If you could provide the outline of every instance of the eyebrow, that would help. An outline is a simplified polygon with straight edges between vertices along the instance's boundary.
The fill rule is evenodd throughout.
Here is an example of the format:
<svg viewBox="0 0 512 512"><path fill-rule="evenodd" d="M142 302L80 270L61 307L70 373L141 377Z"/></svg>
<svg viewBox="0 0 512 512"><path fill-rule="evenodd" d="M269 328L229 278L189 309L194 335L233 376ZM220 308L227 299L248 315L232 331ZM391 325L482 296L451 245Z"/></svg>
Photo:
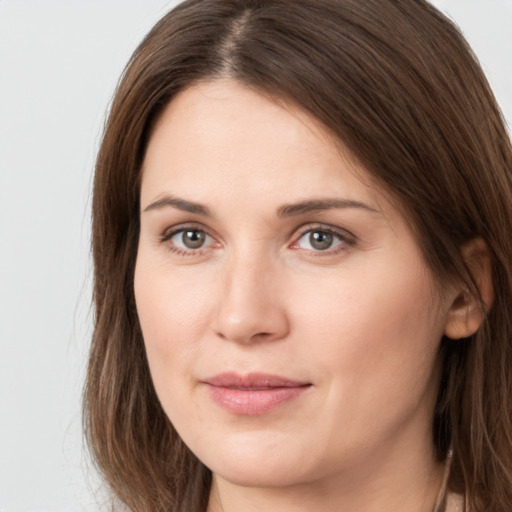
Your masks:
<svg viewBox="0 0 512 512"><path fill-rule="evenodd" d="M210 210L206 206L199 203L194 202L170 196L166 196L148 205L143 211L146 212L154 210L158 210L167 207L172 207L189 213L201 215L207 217L212 217Z"/></svg>
<svg viewBox="0 0 512 512"><path fill-rule="evenodd" d="M379 211L362 202L354 200L333 198L334 199L323 199L311 200L290 204L284 205L278 209L278 217L287 217L304 214L305 213L312 213L335 209L354 208L366 210L375 213L380 213Z"/></svg>
<svg viewBox="0 0 512 512"><path fill-rule="evenodd" d="M335 209L353 208L366 210L373 213L379 213L379 211L360 201L345 199L332 198L328 199L316 199L282 205L277 211L277 215L282 218L305 214L306 213L313 213ZM161 209L167 207L172 207L189 213L196 214L207 217L213 217L209 208L202 204L187 200L171 196L165 196L148 205L143 211L146 212Z"/></svg>

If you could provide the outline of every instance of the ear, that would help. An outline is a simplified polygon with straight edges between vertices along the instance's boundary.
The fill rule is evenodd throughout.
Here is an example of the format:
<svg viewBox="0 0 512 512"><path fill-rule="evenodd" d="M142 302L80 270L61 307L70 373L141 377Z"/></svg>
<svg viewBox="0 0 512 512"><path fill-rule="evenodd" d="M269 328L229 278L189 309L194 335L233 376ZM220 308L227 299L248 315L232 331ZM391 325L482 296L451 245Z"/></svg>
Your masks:
<svg viewBox="0 0 512 512"><path fill-rule="evenodd" d="M481 238L477 237L464 245L460 251L484 302L484 309L478 297L463 284L455 292L455 298L452 303L448 314L444 332L445 336L452 339L459 339L471 336L479 329L483 322L486 314L491 308L494 298L494 291L492 281L492 268L490 251L485 241Z"/></svg>

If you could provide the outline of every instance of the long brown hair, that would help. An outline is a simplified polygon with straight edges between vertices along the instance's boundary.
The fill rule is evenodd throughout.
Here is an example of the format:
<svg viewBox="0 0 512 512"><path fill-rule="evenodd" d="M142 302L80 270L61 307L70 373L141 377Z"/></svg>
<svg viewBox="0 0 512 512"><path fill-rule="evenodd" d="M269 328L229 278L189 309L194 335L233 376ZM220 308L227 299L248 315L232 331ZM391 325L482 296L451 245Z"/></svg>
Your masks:
<svg viewBox="0 0 512 512"><path fill-rule="evenodd" d="M131 510L139 512L205 511L212 474L186 447L163 412L152 385L134 302L133 280L139 229L139 193L141 165L152 124L176 93L200 80L229 77L266 94L291 101L320 120L382 185L391 192L411 222L430 268L441 279L460 279L475 295L479 294L461 255L461 245L480 236L490 249L495 302L478 333L465 340L442 340L440 351L441 378L433 426L434 442L440 460L445 458L450 444L454 453L449 488L466 494L471 511L508 512L512 509L512 151L500 111L476 58L456 27L425 0L188 0L179 5L158 22L132 56L118 87L107 122L96 166L93 205L93 232L95 324L84 401L84 424L93 456L116 497Z"/></svg>

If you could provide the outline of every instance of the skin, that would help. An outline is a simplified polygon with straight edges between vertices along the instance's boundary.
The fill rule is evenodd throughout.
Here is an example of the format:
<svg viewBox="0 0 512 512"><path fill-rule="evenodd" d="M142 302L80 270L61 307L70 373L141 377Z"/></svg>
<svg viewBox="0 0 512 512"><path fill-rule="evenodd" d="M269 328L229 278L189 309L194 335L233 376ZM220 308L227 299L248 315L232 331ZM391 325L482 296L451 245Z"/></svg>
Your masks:
<svg viewBox="0 0 512 512"><path fill-rule="evenodd" d="M436 357L441 336L461 320L455 309L460 291L453 286L441 290L425 263L408 223L369 176L311 116L290 104L275 102L233 81L219 80L197 84L179 94L165 109L151 136L144 161L141 188L141 227L134 286L138 312L155 389L165 411L187 446L214 472L209 511L341 511L432 511L444 469L434 461L431 426L438 379ZM266 413L248 416L228 412L213 401L202 381L226 371L271 373L310 384L306 392ZM285 206L314 200L345 201L339 207L297 210ZM311 244L310 233L332 231L332 246L321 250ZM187 248L183 228L205 238L201 247Z"/></svg>

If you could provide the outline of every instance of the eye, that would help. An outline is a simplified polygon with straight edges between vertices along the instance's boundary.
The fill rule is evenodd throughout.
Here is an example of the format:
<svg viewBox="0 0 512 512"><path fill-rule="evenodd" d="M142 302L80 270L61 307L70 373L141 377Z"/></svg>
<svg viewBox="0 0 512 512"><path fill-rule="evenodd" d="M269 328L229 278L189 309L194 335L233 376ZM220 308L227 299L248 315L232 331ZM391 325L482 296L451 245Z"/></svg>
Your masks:
<svg viewBox="0 0 512 512"><path fill-rule="evenodd" d="M342 242L339 236L330 232L323 230L310 230L302 235L297 242L297 246L304 249L318 251L325 251L333 248L341 244Z"/></svg>
<svg viewBox="0 0 512 512"><path fill-rule="evenodd" d="M171 242L178 247L186 249L199 249L206 243L208 236L207 234L197 229L193 230L188 229L177 232L170 239Z"/></svg>
<svg viewBox="0 0 512 512"><path fill-rule="evenodd" d="M192 227L183 227L185 228L176 229L164 235L162 241L167 243L171 251L183 254L193 253L210 246L214 244L214 239L204 231L200 229Z"/></svg>
<svg viewBox="0 0 512 512"><path fill-rule="evenodd" d="M323 231L312 231L302 236L298 243L300 244L301 240L310 246L307 248L310 248L323 251L331 248L335 242L340 242L337 240L335 240L334 234Z"/></svg>
<svg viewBox="0 0 512 512"><path fill-rule="evenodd" d="M302 233L295 243L291 247L295 249L304 249L309 251L333 253L355 244L354 238L347 233L339 233L331 228L316 228L314 229L310 229Z"/></svg>

